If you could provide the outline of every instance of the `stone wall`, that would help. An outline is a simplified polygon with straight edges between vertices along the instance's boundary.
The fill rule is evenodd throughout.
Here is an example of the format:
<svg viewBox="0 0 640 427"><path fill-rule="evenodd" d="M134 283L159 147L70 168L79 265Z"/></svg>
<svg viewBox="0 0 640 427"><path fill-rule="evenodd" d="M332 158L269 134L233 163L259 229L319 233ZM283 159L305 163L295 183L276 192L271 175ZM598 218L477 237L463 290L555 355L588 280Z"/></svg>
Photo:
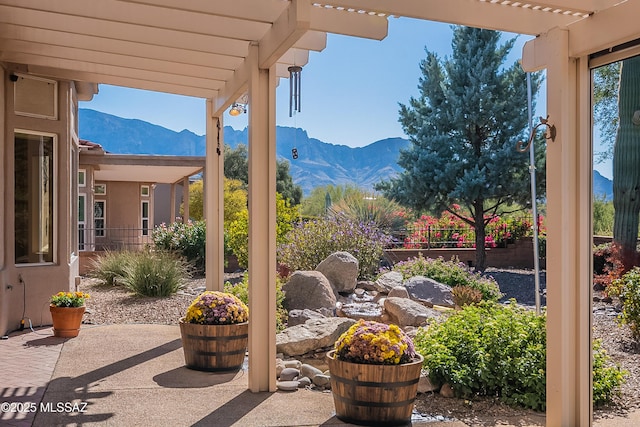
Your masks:
<svg viewBox="0 0 640 427"><path fill-rule="evenodd" d="M504 268L521 268L534 269L533 242L532 238L524 238L512 244L508 244L506 248L487 248L486 252L487 262L487 267ZM395 263L415 257L420 253L425 257L432 258L441 257L448 261L453 257L457 257L459 261L471 266L475 264L475 248L448 248L446 249L391 249L385 251L385 257L388 262ZM545 259L541 258L539 262L541 270L546 266Z"/></svg>

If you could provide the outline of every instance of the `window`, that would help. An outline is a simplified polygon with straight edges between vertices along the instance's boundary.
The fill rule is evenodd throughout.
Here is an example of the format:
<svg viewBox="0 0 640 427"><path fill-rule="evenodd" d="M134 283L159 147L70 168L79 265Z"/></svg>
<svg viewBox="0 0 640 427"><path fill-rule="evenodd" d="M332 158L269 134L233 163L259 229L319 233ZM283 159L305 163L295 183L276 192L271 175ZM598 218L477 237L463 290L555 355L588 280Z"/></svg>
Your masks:
<svg viewBox="0 0 640 427"><path fill-rule="evenodd" d="M149 234L149 201L142 201L142 235L144 236L148 236Z"/></svg>
<svg viewBox="0 0 640 427"><path fill-rule="evenodd" d="M106 201L102 200L96 200L94 203L94 221L95 237L105 237L105 224L106 214L105 210L106 206Z"/></svg>
<svg viewBox="0 0 640 427"><path fill-rule="evenodd" d="M148 197L150 194L150 186L148 185L142 185L141 188L141 195L145 197Z"/></svg>
<svg viewBox="0 0 640 427"><path fill-rule="evenodd" d="M15 264L54 262L54 215L55 209L54 186L54 166L55 162L54 151L54 136L41 134L21 133L16 132L14 141L15 201L14 207L15 223Z"/></svg>
<svg viewBox="0 0 640 427"><path fill-rule="evenodd" d="M85 232L86 222L86 217L85 213L86 209L86 194L80 193L78 196L78 246L79 250L85 250L86 240Z"/></svg>
<svg viewBox="0 0 640 427"><path fill-rule="evenodd" d="M81 187L85 187L86 185L86 170L84 169L80 169L78 172L78 186Z"/></svg>
<svg viewBox="0 0 640 427"><path fill-rule="evenodd" d="M106 184L95 184L94 189L94 194L97 195L106 195L107 188L106 190Z"/></svg>

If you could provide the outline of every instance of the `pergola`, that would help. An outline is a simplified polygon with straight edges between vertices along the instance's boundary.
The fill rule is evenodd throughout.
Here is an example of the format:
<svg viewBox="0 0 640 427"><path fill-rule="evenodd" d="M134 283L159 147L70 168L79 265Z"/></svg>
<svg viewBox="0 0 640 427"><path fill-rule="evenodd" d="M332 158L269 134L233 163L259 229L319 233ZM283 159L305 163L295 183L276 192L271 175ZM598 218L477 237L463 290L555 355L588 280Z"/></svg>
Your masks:
<svg viewBox="0 0 640 427"><path fill-rule="evenodd" d="M381 40L386 36L388 16L403 16L538 36L524 46L522 65L528 71L547 69L547 114L559 133L547 146L548 254L547 265L548 299L547 424L552 425L591 425L591 308L590 303L591 257L591 143L590 60L595 52L612 52L619 59L633 54L639 35L640 0L551 0L529 1L493 0L335 0L325 3L303 0L0 0L0 61L17 72L74 81L79 94L89 100L101 83L207 98L207 285L209 289L221 289L223 270L222 193L222 113L243 94L249 94L249 252L250 298L249 389L253 391L275 391L275 279L276 275L275 214L275 89L278 77L288 77L287 67L306 64L309 51L321 51L325 46L327 32Z"/></svg>

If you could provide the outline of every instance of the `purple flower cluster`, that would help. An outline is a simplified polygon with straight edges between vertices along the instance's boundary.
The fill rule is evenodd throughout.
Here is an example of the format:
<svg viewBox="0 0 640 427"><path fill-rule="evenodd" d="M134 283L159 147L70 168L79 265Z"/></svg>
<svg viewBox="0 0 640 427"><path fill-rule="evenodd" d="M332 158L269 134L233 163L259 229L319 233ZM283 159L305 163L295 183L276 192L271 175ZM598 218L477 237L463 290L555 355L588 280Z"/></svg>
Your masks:
<svg viewBox="0 0 640 427"><path fill-rule="evenodd" d="M206 291L199 295L192 303L187 310L184 322L210 325L223 324L231 324L240 323L248 321L248 307L238 298L234 294L216 291Z"/></svg>
<svg viewBox="0 0 640 427"><path fill-rule="evenodd" d="M339 359L353 363L376 364L388 364L395 365L410 362L416 355L415 348L411 338L404 333L397 325L390 325L373 321L361 320L349 328L335 343L336 354Z"/></svg>

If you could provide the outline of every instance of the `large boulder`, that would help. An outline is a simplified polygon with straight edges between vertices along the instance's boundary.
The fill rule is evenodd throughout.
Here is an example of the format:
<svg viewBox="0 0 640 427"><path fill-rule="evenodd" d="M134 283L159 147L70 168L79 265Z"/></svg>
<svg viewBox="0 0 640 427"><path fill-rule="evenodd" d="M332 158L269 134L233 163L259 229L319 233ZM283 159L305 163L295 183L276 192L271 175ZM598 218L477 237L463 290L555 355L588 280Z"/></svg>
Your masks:
<svg viewBox="0 0 640 427"><path fill-rule="evenodd" d="M441 315L441 313L435 310L410 299L397 297L390 297L385 299L384 303L384 307L392 322L397 324L401 327L412 326L422 326L428 318L435 318Z"/></svg>
<svg viewBox="0 0 640 427"><path fill-rule="evenodd" d="M293 310L290 310L288 314L288 319L287 324L289 327L305 323L308 319L318 319L326 317L321 313L317 311L313 310L305 309L297 309Z"/></svg>
<svg viewBox="0 0 640 427"><path fill-rule="evenodd" d="M359 270L359 262L354 256L347 252L334 252L325 259L316 267L316 271L320 272L326 277L337 292L342 293L352 292L356 287Z"/></svg>
<svg viewBox="0 0 640 427"><path fill-rule="evenodd" d="M414 299L424 303L429 306L437 305L447 307L455 307L455 305L450 287L435 280L422 276L414 276L407 280L404 285L412 299Z"/></svg>
<svg viewBox="0 0 640 427"><path fill-rule="evenodd" d="M355 320L342 317L332 317L334 318L315 319L311 319L303 324L290 327L277 334L276 339L276 352L289 356L301 355L322 348L333 346L335 342L351 325L355 323Z"/></svg>
<svg viewBox="0 0 640 427"><path fill-rule="evenodd" d="M318 311L323 314L332 315L335 313L336 303L337 302L335 294L331 285L325 276L320 271L296 271L290 277L287 283L282 286L285 296L285 305L291 310L299 309L300 310L308 309Z"/></svg>
<svg viewBox="0 0 640 427"><path fill-rule="evenodd" d="M388 293L394 288L403 284L403 275L399 272L394 271L390 271L381 275L375 282L376 286L376 290L380 292Z"/></svg>

